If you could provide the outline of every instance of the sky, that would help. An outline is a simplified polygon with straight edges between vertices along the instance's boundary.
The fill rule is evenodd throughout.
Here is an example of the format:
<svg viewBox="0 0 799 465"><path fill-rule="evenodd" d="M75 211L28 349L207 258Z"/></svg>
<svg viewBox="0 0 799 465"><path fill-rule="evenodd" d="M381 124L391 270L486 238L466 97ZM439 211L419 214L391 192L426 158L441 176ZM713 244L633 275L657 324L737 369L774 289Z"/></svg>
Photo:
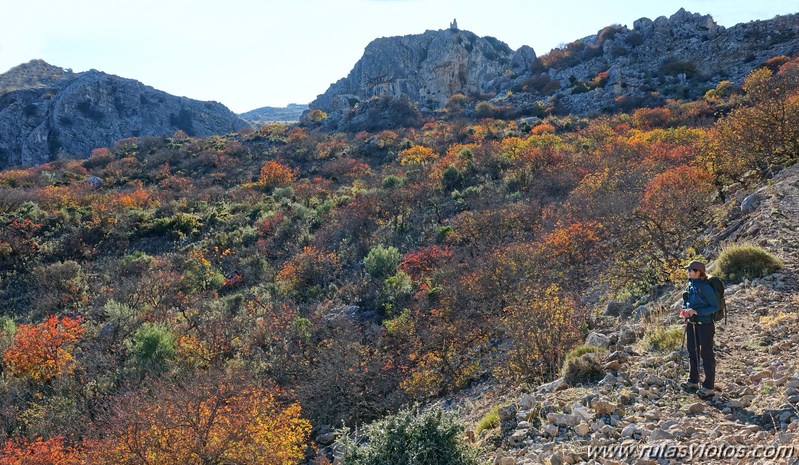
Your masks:
<svg viewBox="0 0 799 465"><path fill-rule="evenodd" d="M799 12L799 5L789 0L623 0L547 0L134 0L2 0L0 7L0 73L36 58L76 72L94 69L139 81L174 95L221 102L238 114L264 106L282 107L292 103L308 104L338 79L346 77L371 41L380 37L419 34L427 30L447 29L454 18L460 29L499 39L515 49L529 44L539 56L560 45L591 35L610 24L632 25L636 19L670 16L682 7L691 12L712 15L718 24L728 27L743 22Z"/></svg>

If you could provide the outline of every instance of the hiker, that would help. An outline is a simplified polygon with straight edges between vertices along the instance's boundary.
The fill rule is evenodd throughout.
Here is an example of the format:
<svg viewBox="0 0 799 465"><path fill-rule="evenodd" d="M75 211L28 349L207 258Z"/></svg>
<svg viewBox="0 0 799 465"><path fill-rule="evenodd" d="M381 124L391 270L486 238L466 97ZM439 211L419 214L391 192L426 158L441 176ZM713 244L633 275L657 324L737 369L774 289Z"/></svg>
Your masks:
<svg viewBox="0 0 799 465"><path fill-rule="evenodd" d="M683 295L683 309L679 315L686 320L686 335L690 364L690 372L688 381L681 386L687 389L697 389L697 394L702 397L714 396L715 370L714 337L715 332L714 313L720 310L720 305L715 292L708 279L704 262L692 261L686 268L689 282L687 291ZM705 378L700 388L699 381L699 361L701 355Z"/></svg>

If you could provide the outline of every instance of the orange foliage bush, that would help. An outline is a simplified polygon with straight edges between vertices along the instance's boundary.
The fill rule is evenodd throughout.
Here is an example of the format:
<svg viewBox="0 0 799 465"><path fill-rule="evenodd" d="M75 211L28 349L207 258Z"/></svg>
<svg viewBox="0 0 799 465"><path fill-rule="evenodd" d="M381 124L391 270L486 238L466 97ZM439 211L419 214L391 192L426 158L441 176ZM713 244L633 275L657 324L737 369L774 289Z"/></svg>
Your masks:
<svg viewBox="0 0 799 465"><path fill-rule="evenodd" d="M75 343L80 340L84 332L80 317L74 318L64 317L59 319L55 314L39 325L19 325L11 346L4 351L3 362L10 367L10 371L16 376L28 378L38 382L48 381L68 372L72 369L73 358L72 353Z"/></svg>
<svg viewBox="0 0 799 465"><path fill-rule="evenodd" d="M547 133L550 134L555 134L555 128L552 124L546 123L542 123L537 125L531 129L530 133L534 135L538 135Z"/></svg>
<svg viewBox="0 0 799 465"><path fill-rule="evenodd" d="M282 187L290 185L295 180L295 172L287 166L277 161L271 160L264 164L260 170L259 179L259 184L268 188Z"/></svg>
<svg viewBox="0 0 799 465"><path fill-rule="evenodd" d="M0 465L80 465L84 463L81 459L77 450L71 447L65 446L61 437L55 437L47 439L38 438L31 442L25 439L18 441L7 441L2 449L0 449Z"/></svg>

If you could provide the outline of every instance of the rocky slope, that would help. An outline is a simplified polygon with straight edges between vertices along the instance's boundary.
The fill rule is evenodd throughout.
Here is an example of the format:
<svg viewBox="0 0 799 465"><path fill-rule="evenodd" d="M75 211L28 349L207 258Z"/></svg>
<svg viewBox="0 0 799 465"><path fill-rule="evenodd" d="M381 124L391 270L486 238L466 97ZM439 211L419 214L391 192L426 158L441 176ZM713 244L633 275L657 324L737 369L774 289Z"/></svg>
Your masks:
<svg viewBox="0 0 799 465"><path fill-rule="evenodd" d="M799 165L778 174L770 185L758 191L755 202L746 204L741 218L732 218L733 231L716 230L716 237L728 236L722 241L749 241L757 243L781 258L787 267L780 273L728 287L729 321L717 325L717 396L704 400L678 387L687 377L687 355L679 350L671 353L652 351L640 338L644 330L641 320L618 318L604 334L592 334L586 342L610 349L601 357L607 374L599 383L570 388L562 379L530 390L525 394L493 401L506 407L500 409L501 428L498 439L502 446L493 454L493 463L502 465L587 463L592 464L664 464L689 462L750 464L793 463L799 455L799 332ZM678 292L662 301L649 303L647 308L655 317L648 324L677 325ZM474 416L475 400L457 405L462 413Z"/></svg>
<svg viewBox="0 0 799 465"><path fill-rule="evenodd" d="M750 71L774 56L799 54L799 15L795 14L766 21L755 21L727 28L717 25L711 16L690 13L682 9L670 17L640 18L631 27L616 25L606 27L593 36L584 38L539 58L528 45L513 52L505 43L491 37L480 38L471 33L454 28L401 37L382 38L371 42L348 76L337 82L310 104L311 109L321 109L333 119L338 119L356 105L379 95L406 96L423 110L440 110L453 94L481 95L499 105L507 105L519 114L532 114L554 104L561 112L591 114L618 109L621 104L638 105L657 103L666 97L697 98L723 80L739 81Z"/></svg>
<svg viewBox="0 0 799 465"><path fill-rule="evenodd" d="M262 124L276 122L297 122L304 111L308 109L308 104L290 104L285 107L263 107L243 113L239 114L240 117L254 124Z"/></svg>
<svg viewBox="0 0 799 465"><path fill-rule="evenodd" d="M49 65L39 59L15 68L0 76L0 169L12 166L31 166L62 157L81 158L89 155L93 148L107 146L126 137L167 135L181 129L189 135L202 136L227 133L249 126L246 122L219 103L198 101L165 93L136 81L106 74L95 70L78 73Z"/></svg>

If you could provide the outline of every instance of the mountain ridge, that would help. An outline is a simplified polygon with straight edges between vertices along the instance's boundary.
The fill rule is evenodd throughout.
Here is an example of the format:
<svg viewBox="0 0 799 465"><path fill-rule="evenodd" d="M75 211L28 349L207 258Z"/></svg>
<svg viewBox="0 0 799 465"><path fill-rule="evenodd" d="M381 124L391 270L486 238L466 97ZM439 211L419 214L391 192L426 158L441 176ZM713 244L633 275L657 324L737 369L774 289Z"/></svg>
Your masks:
<svg viewBox="0 0 799 465"><path fill-rule="evenodd" d="M341 122L359 106L378 96L407 97L423 111L442 111L452 96L462 94L472 98L471 109L481 100L511 108L511 113L518 116L541 116L546 113L590 115L661 104L668 98L699 98L723 80L739 81L750 71L776 55L795 55L799 50L799 41L795 33L799 26L799 15L778 16L772 19L738 24L729 28L716 24L712 16L689 12L682 8L670 17L640 18L630 27L618 25L607 26L592 36L578 40L540 56L529 46L523 46L515 51L499 40L489 36L480 38L470 32L451 28L419 34L377 39L371 42L349 74L335 83L309 105L323 111L331 117L327 124L330 128L347 129Z"/></svg>
<svg viewBox="0 0 799 465"><path fill-rule="evenodd" d="M168 94L137 81L94 70L79 73L47 64L42 60L34 60L11 69L0 77L0 169L12 166L31 166L61 158L85 158L95 148L108 146L119 140L130 137L170 135L179 130L191 135L204 136L233 132L250 126L219 102L204 102Z"/></svg>

